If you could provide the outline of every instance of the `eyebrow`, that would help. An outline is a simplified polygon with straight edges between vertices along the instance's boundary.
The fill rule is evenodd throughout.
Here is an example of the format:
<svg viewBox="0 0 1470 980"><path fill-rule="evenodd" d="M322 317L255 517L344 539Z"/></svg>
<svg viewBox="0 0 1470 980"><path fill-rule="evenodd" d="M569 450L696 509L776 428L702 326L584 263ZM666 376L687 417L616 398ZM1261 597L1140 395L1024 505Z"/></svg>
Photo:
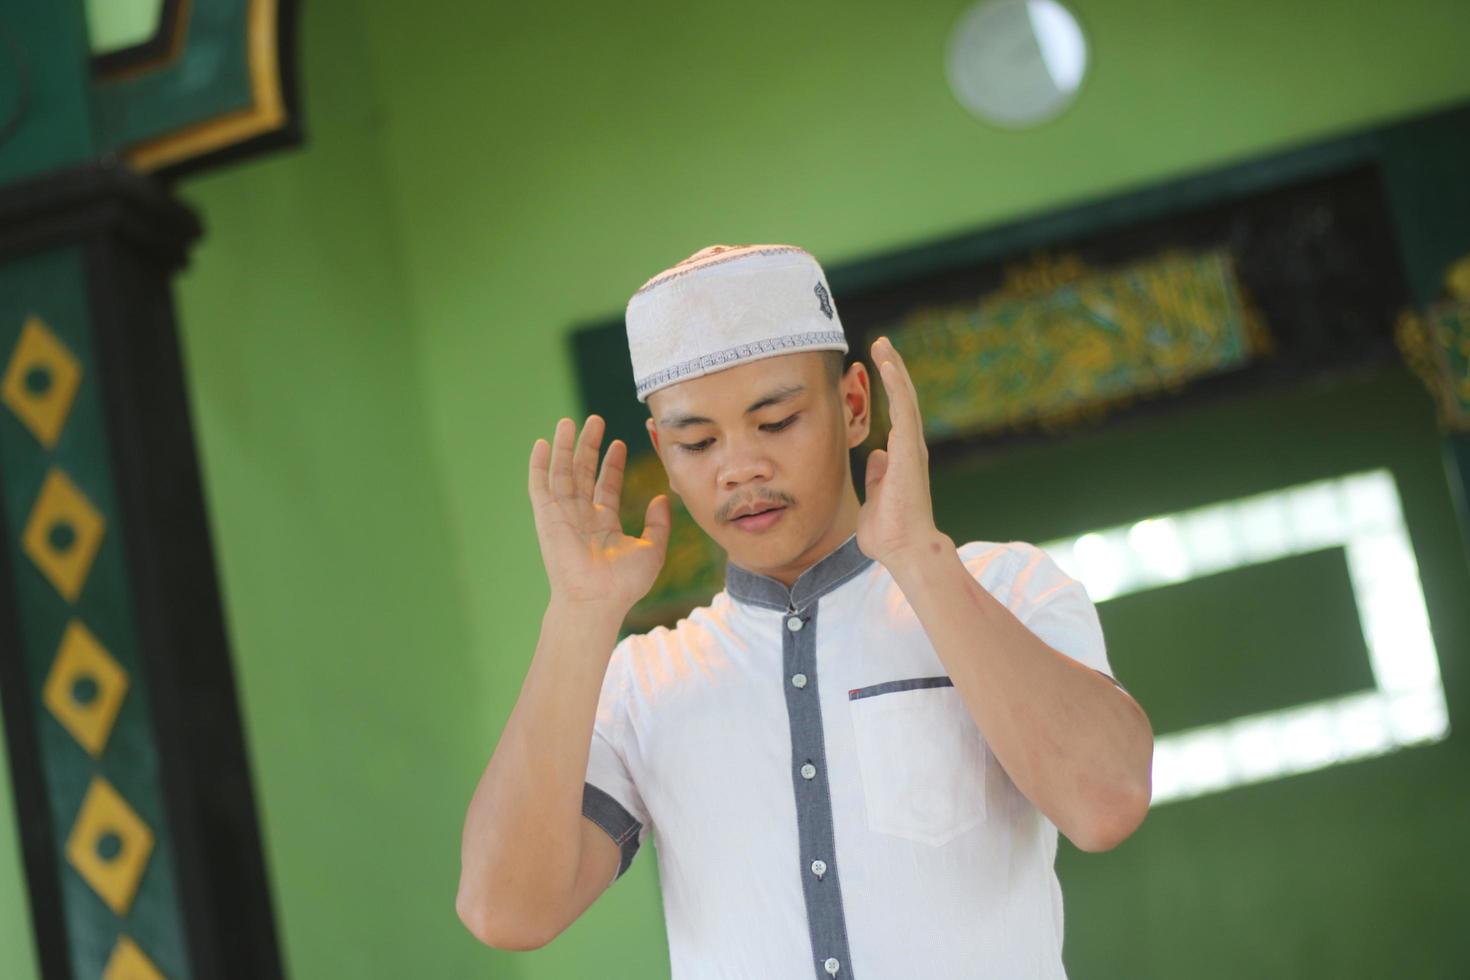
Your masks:
<svg viewBox="0 0 1470 980"><path fill-rule="evenodd" d="M746 409L744 414L749 415L769 406L787 401L806 390L804 385L792 384L775 389L754 402ZM671 415L659 419L659 426L676 430L698 425L713 424L713 420L707 417L688 415Z"/></svg>

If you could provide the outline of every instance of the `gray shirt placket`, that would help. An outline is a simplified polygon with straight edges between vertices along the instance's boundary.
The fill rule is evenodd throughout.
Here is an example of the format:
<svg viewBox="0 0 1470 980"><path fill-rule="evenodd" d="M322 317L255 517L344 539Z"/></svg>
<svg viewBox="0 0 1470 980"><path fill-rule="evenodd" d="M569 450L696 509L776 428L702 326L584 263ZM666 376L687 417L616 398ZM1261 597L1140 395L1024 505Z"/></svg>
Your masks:
<svg viewBox="0 0 1470 980"><path fill-rule="evenodd" d="M839 547L798 576L790 589L776 580L727 562L726 587L733 598L782 613L778 628L782 632L783 682L791 739L791 775L797 821L800 875L817 980L851 980L853 976L835 849L833 809L827 769L816 660L816 640L821 599L874 564L860 549L854 533Z"/></svg>
<svg viewBox="0 0 1470 980"><path fill-rule="evenodd" d="M786 703L791 735L792 780L797 816L801 878L814 957L815 975L819 980L840 976L847 980L853 977L849 960L848 943L836 855L831 796L827 772L815 650L820 600L801 610L788 609L782 621Z"/></svg>

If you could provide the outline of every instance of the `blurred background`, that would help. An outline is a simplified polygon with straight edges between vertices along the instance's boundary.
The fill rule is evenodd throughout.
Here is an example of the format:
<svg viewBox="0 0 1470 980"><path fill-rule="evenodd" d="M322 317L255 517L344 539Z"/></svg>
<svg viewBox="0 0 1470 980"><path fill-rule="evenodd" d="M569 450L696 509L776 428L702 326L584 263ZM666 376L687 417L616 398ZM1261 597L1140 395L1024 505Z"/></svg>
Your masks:
<svg viewBox="0 0 1470 980"><path fill-rule="evenodd" d="M178 868L184 897L219 863L259 887L274 924L258 925L290 977L664 978L668 967L653 848L561 937L532 953L486 950L453 911L464 809L522 684L547 593L525 494L525 458L560 416L602 411L636 450L644 447L620 332L626 298L650 275L711 243L796 242L823 262L857 355L883 330L930 368L937 521L955 539L1044 543L1097 600L1113 664L1160 734L1155 808L1139 832L1112 853L1060 849L1068 970L1073 977L1470 977L1470 852L1461 839L1470 798L1470 569L1465 534L1470 283L1455 278L1470 245L1470 7L1459 0L1174 4L1151 0L1067 0L1065 7L946 2L728 5L234 3L234 51L270 38L286 97L280 139L231 158L218 144L149 156L118 91L97 56L138 46L188 3L22 1L0 13L5 58L4 221L29 222L49 175L99 164L148 173L203 224L170 282L179 361L142 362L100 332L134 300L99 303L100 261L89 251L85 290L50 276L31 239L5 246L0 357L10 364L29 317L85 294L79 360L113 382L103 403L75 402L101 420L146 400L145 376L177 386L188 406L204 524L178 526L120 483L120 520L96 553L192 535L212 547L224 660L213 678L238 700L242 795L214 799L258 819L258 858L190 843L172 772L207 772L208 759L171 763L200 688L151 666L156 726L137 697L121 705L142 747L117 758L56 719L44 687L65 616L32 630L34 555L21 540L44 467L23 453L72 445L5 414L9 615L0 618L8 739L0 814L0 977L31 980L51 961L93 977L131 934L162 976L213 975L185 950L206 933L163 879ZM109 775L152 829L156 858L116 902L64 848L93 770ZM709 591L711 556L692 555L644 616L660 622ZM146 432L99 424L91 448L122 474L151 467ZM211 603L153 585L142 636ZM165 790L149 805L147 784L149 731L157 731ZM46 786L46 809L20 800L27 786ZM193 0L196 36L213 7Z"/></svg>

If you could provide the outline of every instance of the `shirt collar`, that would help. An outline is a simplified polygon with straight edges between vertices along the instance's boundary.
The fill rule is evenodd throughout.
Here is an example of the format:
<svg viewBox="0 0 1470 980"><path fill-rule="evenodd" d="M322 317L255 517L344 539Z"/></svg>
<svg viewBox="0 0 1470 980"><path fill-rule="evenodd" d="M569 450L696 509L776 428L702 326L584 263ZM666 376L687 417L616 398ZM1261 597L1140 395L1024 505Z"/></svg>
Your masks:
<svg viewBox="0 0 1470 980"><path fill-rule="evenodd" d="M783 611L802 608L844 583L869 566L874 561L859 549L855 531L846 541L801 573L790 589L776 579L750 571L727 560L725 582L726 592L737 600Z"/></svg>

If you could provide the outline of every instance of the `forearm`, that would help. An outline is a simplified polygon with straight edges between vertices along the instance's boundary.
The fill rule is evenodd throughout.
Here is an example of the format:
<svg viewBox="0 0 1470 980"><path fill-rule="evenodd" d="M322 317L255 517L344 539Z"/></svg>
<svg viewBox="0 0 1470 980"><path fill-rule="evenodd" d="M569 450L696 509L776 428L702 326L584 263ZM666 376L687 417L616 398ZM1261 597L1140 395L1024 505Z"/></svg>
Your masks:
<svg viewBox="0 0 1470 980"><path fill-rule="evenodd" d="M464 826L458 903L461 917L525 924L545 922L572 890L580 860L582 795L599 692L623 616L622 611L560 603L553 599L543 619L540 637L516 703L471 800Z"/></svg>
<svg viewBox="0 0 1470 980"><path fill-rule="evenodd" d="M1138 826L1148 809L1153 736L1146 716L1136 702L1103 675L1045 644L966 570L950 538L939 534L890 569L924 628L968 710L998 760L1019 790L1080 848L1097 851L1115 846Z"/></svg>

